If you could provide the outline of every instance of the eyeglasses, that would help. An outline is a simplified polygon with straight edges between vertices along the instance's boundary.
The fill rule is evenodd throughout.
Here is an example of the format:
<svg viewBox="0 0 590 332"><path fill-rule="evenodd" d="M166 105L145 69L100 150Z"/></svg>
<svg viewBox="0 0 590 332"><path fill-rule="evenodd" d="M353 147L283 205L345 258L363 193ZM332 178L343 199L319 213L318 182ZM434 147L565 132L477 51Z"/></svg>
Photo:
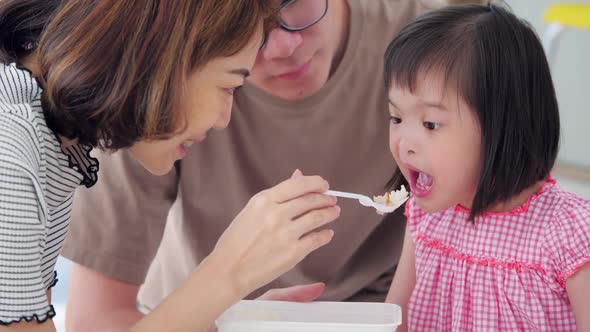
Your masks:
<svg viewBox="0 0 590 332"><path fill-rule="evenodd" d="M328 0L284 0L279 7L278 12L278 23L280 28L292 32L301 31L310 27L317 23L326 15L328 8ZM263 48L266 41L266 37L265 35L260 47Z"/></svg>

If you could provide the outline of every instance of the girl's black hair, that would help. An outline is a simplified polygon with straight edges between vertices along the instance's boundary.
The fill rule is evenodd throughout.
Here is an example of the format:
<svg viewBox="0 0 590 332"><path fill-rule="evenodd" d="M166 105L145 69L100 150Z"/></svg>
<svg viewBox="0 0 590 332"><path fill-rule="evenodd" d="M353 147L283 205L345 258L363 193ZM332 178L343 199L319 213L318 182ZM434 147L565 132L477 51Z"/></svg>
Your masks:
<svg viewBox="0 0 590 332"><path fill-rule="evenodd" d="M440 72L447 83L455 82L458 92L476 113L481 127L483 160L477 192L472 203L470 221L494 204L506 201L537 182L547 179L555 161L559 149L560 125L557 100L547 60L542 46L537 35L528 23L518 18L506 9L495 5L462 5L448 7L425 14L404 28L388 47L385 56L385 81L387 89L394 85L414 91L419 73ZM398 170L389 184L398 187L401 178Z"/></svg>
<svg viewBox="0 0 590 332"><path fill-rule="evenodd" d="M51 18L51 17L60 4L60 0L0 0L0 62L6 63L15 62L25 57L35 50L41 34Z"/></svg>

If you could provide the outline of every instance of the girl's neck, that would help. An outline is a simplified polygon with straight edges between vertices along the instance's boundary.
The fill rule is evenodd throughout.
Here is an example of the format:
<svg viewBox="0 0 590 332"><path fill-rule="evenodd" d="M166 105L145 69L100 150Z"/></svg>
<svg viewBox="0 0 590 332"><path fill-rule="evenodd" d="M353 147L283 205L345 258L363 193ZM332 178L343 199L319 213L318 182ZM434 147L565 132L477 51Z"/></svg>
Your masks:
<svg viewBox="0 0 590 332"><path fill-rule="evenodd" d="M509 212L513 211L516 207L521 206L526 203L529 198L530 197L538 193L547 181L543 180L544 181L539 181L524 190L519 194L513 197L507 201L499 203L491 207L489 211L502 213L505 212Z"/></svg>

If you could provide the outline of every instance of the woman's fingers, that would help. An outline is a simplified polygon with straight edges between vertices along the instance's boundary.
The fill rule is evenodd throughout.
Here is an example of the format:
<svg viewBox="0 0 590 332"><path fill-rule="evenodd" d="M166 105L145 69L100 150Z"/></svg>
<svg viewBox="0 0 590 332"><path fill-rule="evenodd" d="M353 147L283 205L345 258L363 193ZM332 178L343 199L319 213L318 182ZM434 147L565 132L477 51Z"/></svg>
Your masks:
<svg viewBox="0 0 590 332"><path fill-rule="evenodd" d="M279 301L304 302L310 302L314 301L321 296L324 291L326 287L324 283L317 283L313 284L293 286L288 288L272 289L268 291L256 300L275 301Z"/></svg>
<svg viewBox="0 0 590 332"><path fill-rule="evenodd" d="M298 169L296 169L292 175L291 178L295 178L303 176L303 173Z"/></svg>
<svg viewBox="0 0 590 332"><path fill-rule="evenodd" d="M296 176L284 181L272 188L263 192L269 195L272 201L278 203L282 203L312 192L319 193L323 192L329 189L329 185L327 181L318 176Z"/></svg>
<svg viewBox="0 0 590 332"><path fill-rule="evenodd" d="M288 230L296 236L300 237L305 234L309 233L337 219L340 215L340 207L336 206L332 206L330 207L324 208L311 211L303 215L292 222L290 226L291 230Z"/></svg>
<svg viewBox="0 0 590 332"><path fill-rule="evenodd" d="M267 283L289 270L313 251L330 242L334 233L330 230L316 230L339 217L340 208L336 206L335 198L321 194L330 187L325 180L318 176L305 176L296 170L291 178L270 189L262 191L253 197L247 205L236 217L228 229L224 232L215 249L216 257L220 257L229 267L236 279L237 289L246 294Z"/></svg>
<svg viewBox="0 0 590 332"><path fill-rule="evenodd" d="M299 261L303 260L304 258L312 252L329 243L332 239L334 235L334 231L329 229L325 229L317 232L313 232L306 235L299 240L298 247L298 251L300 256L298 257Z"/></svg>
<svg viewBox="0 0 590 332"><path fill-rule="evenodd" d="M325 208L335 206L337 202L337 197L329 196L318 193L309 193L286 202L280 205L280 215L286 218L295 219L313 210Z"/></svg>

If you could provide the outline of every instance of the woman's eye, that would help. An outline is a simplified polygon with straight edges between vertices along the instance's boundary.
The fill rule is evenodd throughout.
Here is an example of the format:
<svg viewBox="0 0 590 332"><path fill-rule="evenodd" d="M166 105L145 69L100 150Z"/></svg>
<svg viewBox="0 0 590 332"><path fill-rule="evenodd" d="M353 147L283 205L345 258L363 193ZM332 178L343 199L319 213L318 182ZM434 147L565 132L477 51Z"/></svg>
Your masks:
<svg viewBox="0 0 590 332"><path fill-rule="evenodd" d="M440 128L440 123L432 122L426 121L428 122L424 122L424 127L429 130L434 130Z"/></svg>
<svg viewBox="0 0 590 332"><path fill-rule="evenodd" d="M390 117L391 119L391 123L394 124L398 124L402 122L401 118L392 116Z"/></svg>
<svg viewBox="0 0 590 332"><path fill-rule="evenodd" d="M234 95L234 94L237 90L241 88L241 86L237 86L239 87L227 88L225 89L229 95Z"/></svg>

